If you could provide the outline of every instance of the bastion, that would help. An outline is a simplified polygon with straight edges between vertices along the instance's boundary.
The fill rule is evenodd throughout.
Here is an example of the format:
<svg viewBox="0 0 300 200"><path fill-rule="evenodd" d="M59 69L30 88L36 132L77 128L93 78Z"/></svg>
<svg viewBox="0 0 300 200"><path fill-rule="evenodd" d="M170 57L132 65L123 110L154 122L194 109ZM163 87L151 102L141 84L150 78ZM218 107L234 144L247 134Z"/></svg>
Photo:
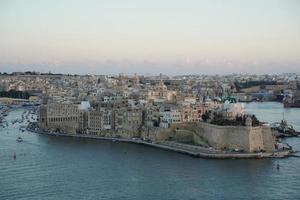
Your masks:
<svg viewBox="0 0 300 200"><path fill-rule="evenodd" d="M275 139L269 127L263 126L251 127L253 126L221 126L203 122L194 122L192 123L183 123L173 124L169 130L158 133L156 138L158 142L166 140L174 140L180 142L190 142L203 145L203 142L207 143L207 145L219 150L242 150L246 152L257 152L262 151L271 152L275 150Z"/></svg>

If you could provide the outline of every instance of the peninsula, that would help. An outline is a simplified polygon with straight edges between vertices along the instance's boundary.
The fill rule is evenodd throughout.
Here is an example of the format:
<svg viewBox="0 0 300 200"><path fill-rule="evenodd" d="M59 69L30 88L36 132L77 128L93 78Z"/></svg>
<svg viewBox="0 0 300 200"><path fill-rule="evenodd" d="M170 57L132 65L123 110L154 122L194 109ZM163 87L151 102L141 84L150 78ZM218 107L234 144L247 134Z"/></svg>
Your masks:
<svg viewBox="0 0 300 200"><path fill-rule="evenodd" d="M236 96L234 82L228 82L228 77L219 78L213 77L176 77L170 78L162 75L155 77L135 76L118 75L120 76L107 76L85 75L87 76L52 74L22 74L10 76L2 75L8 87L2 95L15 94L16 99L2 98L6 102L32 104L39 105L37 111L37 123L31 123L27 129L37 132L54 135L103 139L108 139L113 141L130 142L147 145L189 154L196 157L215 158L247 158L282 157L290 155L292 151L290 146L279 143L269 126L261 122L253 115L245 113L243 104Z"/></svg>

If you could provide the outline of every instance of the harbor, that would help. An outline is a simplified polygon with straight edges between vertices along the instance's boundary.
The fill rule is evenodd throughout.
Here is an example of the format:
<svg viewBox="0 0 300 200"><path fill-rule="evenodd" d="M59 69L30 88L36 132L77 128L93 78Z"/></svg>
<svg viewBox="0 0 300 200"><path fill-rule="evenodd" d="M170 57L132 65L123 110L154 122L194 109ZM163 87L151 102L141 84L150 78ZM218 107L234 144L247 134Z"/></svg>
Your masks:
<svg viewBox="0 0 300 200"><path fill-rule="evenodd" d="M139 199L139 193L134 189L138 183L144 194L152 194L155 188L154 196L164 195L168 188L176 192L169 194L166 198L170 199L176 196L188 196L191 188L196 190L203 187L207 192L200 194L211 200L210 193L215 192L214 196L223 194L211 188L211 185L221 186L226 190L234 187L243 193L235 194L233 198L241 198L245 195L255 198L265 197L265 192L263 188L268 187L278 198L283 198L298 197L300 174L299 168L300 160L297 156L284 159L197 159L171 151L163 151L158 148L154 148L136 143L121 142L114 139L109 140L69 137L63 137L33 133L26 130L23 132L18 129L31 119L31 113L22 122L22 115L26 115L27 111L22 108L11 110L5 118L10 127L0 128L0 160L0 175L2 179L2 189L0 193L0 199L15 199L26 194L28 199L39 199L47 196L52 199L57 199L66 195L63 191L68 190L74 194L73 198L81 198L85 191L89 190L95 194L101 196L109 192L116 198L123 198ZM287 143L294 147L295 155L299 155L300 138L295 137L282 139ZM257 175L254 183L239 184L240 181L251 179L253 172ZM256 190L256 194L247 193L247 187L255 187L258 181L261 185ZM119 190L119 193L114 193L116 187L120 188L120 181L129 183L126 187ZM155 183L163 182L163 184L153 184L151 191L143 179ZM74 180L78 178L88 183L82 186ZM279 189L285 184L289 184L288 188L284 190ZM19 184L23 179L28 180L27 184ZM18 135L22 137L23 142L17 142ZM58 189L57 184L63 184L62 189ZM199 193L194 193L193 197L197 199ZM102 179L94 179L95 175ZM285 115L288 120L289 115ZM121 192L124 196L119 196ZM230 179L225 178L229 175ZM45 184L36 184L41 182ZM17 119L18 121L12 124ZM206 180L205 182L199 180Z"/></svg>
<svg viewBox="0 0 300 200"><path fill-rule="evenodd" d="M106 140L114 142L121 142L130 143L149 146L152 147L175 152L184 154L189 155L193 157L213 159L250 159L273 158L282 158L290 156L294 153L292 149L289 145L285 149L278 151L271 152L243 153L235 152L221 151L215 150L193 145L185 144L174 142L170 142L154 143L140 139L140 138L136 139L116 138L87 135L71 134L65 134L52 132L48 132L41 130L34 130L26 129L28 130L40 134L57 137L65 137L80 138L89 139L102 140Z"/></svg>
<svg viewBox="0 0 300 200"><path fill-rule="evenodd" d="M36 114L35 116L36 107L32 106L25 109L22 113L21 118L15 119L11 122L11 126L17 127L22 134L25 130L42 135L63 137L82 138L87 139L106 140L114 142L134 143L140 145L145 145L147 146L175 152L189 155L193 157L205 158L220 159L250 159L273 158L282 158L290 156L294 153L291 146L285 143L281 143L281 149L273 152L258 152L252 153L233 151L224 151L218 150L211 148L206 148L199 146L192 145L180 143L173 141L166 141L158 143L153 142L148 140L144 140L141 138L125 138L105 137L89 135L79 134L66 134L58 132L49 131L45 131L41 129L36 126ZM19 135L16 141L21 142L24 140ZM6 123L3 127L4 128L10 124ZM15 107L13 109L19 109L21 108ZM6 111L6 115L10 111Z"/></svg>
<svg viewBox="0 0 300 200"><path fill-rule="evenodd" d="M20 131L24 132L26 126L26 130L35 133L49 136L64 137L81 138L99 140L106 140L114 142L119 142L130 143L152 147L184 154L194 157L200 158L215 159L250 159L273 158L282 158L287 157L293 155L294 152L291 146L285 143L282 143L281 140L277 140L279 148L275 151L269 152L262 151L256 152L242 152L238 150L218 150L211 147L206 147L181 143L174 141L168 141L156 142L146 139L134 137L136 138L105 137L97 135L79 134L68 134L60 132L54 131L46 131L38 127L36 121L36 116L34 113L34 106L32 110L24 111L22 115L22 119L13 121L13 124L17 122L22 123L28 123L25 125L21 125L19 129ZM21 140L20 138L17 139Z"/></svg>

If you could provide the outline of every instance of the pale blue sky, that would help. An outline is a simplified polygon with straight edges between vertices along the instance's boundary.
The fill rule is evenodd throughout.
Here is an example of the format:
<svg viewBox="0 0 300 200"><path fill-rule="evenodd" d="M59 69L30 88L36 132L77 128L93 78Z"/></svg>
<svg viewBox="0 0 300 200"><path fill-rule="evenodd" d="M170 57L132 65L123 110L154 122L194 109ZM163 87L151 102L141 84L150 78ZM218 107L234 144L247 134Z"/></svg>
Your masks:
<svg viewBox="0 0 300 200"><path fill-rule="evenodd" d="M209 73L225 73L238 72L261 73L300 72L300 0L159 0L62 0L58 1L50 0L0 0L0 71L17 71L32 70L71 73L95 73L99 74L116 73L157 73L161 72L172 74Z"/></svg>

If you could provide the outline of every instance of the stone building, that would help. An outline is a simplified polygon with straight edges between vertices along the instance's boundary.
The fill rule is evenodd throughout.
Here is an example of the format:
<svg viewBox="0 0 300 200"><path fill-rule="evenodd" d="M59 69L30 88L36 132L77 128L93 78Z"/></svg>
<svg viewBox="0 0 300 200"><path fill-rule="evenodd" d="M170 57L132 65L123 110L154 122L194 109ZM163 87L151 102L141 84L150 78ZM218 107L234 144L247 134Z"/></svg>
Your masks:
<svg viewBox="0 0 300 200"><path fill-rule="evenodd" d="M148 105L146 108L146 112L145 123L146 127L152 128L150 127L157 127L159 126L160 118L160 114L159 107L157 106L152 105Z"/></svg>
<svg viewBox="0 0 300 200"><path fill-rule="evenodd" d="M87 129L87 133L93 135L100 135L102 130L102 125L101 120L102 114L100 110L90 110L88 113L88 118L87 120L88 124Z"/></svg>
<svg viewBox="0 0 300 200"><path fill-rule="evenodd" d="M46 105L41 105L38 111L38 126L44 130L57 131L73 134L85 134L107 136L116 136L125 137L136 136L141 131L144 121L143 111L139 108L123 107L111 107L113 106L103 107L91 108L88 102L81 102L81 104L77 104L62 102L64 103L50 103Z"/></svg>
<svg viewBox="0 0 300 200"><path fill-rule="evenodd" d="M123 127L122 127L124 130L131 131L134 133L139 131L142 128L144 120L143 119L143 114L141 109L135 108L130 108L126 110L127 111L123 113L124 120Z"/></svg>
<svg viewBox="0 0 300 200"><path fill-rule="evenodd" d="M151 90L148 91L148 100L156 102L163 102L167 101L171 102L175 102L177 97L177 92L175 91L168 90L166 85L164 84L162 80L160 80L158 84Z"/></svg>
<svg viewBox="0 0 300 200"><path fill-rule="evenodd" d="M40 127L47 130L55 131L59 131L67 133L75 133L80 131L79 128L80 111L79 106L78 104L68 103L52 103L45 105L41 105L38 112L38 123L39 127Z"/></svg>
<svg viewBox="0 0 300 200"><path fill-rule="evenodd" d="M169 128L171 124L176 123L181 123L182 121L181 113L179 109L171 108L173 109L165 110L161 111L160 114L160 127L167 128Z"/></svg>

